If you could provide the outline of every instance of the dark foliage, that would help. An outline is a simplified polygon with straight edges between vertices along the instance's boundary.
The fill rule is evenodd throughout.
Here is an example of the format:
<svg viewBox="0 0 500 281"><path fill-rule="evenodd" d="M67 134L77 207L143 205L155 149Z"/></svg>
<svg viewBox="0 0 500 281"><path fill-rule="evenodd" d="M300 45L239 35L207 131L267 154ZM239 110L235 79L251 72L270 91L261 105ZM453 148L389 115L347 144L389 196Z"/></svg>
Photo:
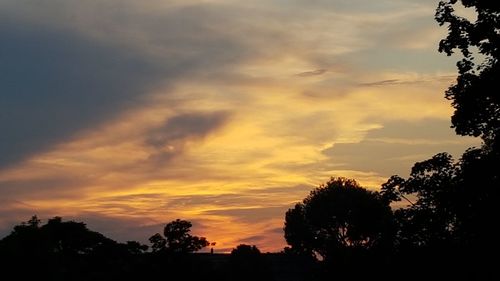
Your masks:
<svg viewBox="0 0 500 281"><path fill-rule="evenodd" d="M53 280L108 280L133 275L138 272L132 272L132 268L124 266L131 264L136 264L138 255L148 248L136 242L124 244L117 243L97 232L89 230L84 223L71 221L63 222L60 217L51 218L45 225L41 225L41 221L34 215L30 220L14 227L13 231L0 241L0 263L4 274L15 274L22 273L22 279L44 277Z"/></svg>
<svg viewBox="0 0 500 281"><path fill-rule="evenodd" d="M244 244L239 244L236 248L232 250L230 257L230 273L229 280L272 280L270 270L263 256L260 251L256 246L252 246Z"/></svg>
<svg viewBox="0 0 500 281"><path fill-rule="evenodd" d="M470 149L462 157L460 161L456 162L447 153L441 153L428 160L415 164L408 179L393 176L382 186L382 197L392 202L404 200L408 201L408 207L395 210L395 217L398 224L398 232L396 238L396 243L399 255L406 257L427 271L440 272L444 275L453 274L458 277L468 276L470 278L486 278L490 276L492 270L490 257L496 253L490 242L495 240L492 223L497 219L495 204L500 184L498 180L498 169L493 165L496 161L492 155L483 149Z"/></svg>
<svg viewBox="0 0 500 281"><path fill-rule="evenodd" d="M448 25L448 36L439 43L439 51L450 55L456 50L460 51L462 58L457 64L459 73L456 83L446 91L446 97L452 101L455 111L452 117L452 122L458 134L463 135L481 136L487 143L494 142L498 144L498 137L500 125L500 95L498 89L498 77L500 77L500 31L500 1L484 0L448 0L440 2L436 12L436 19L440 25ZM456 14L455 9L459 3L468 8L475 9L477 16L475 20L462 17Z"/></svg>
<svg viewBox="0 0 500 281"><path fill-rule="evenodd" d="M148 239L152 244L152 248L153 252L159 252L180 253L178 254L195 252L211 244L203 237L194 236L190 234L192 224L188 221L178 219L167 224L164 228L164 236L158 233L157 233Z"/></svg>
<svg viewBox="0 0 500 281"><path fill-rule="evenodd" d="M393 229L391 210L387 201L383 200L377 192L369 191L359 186L354 180L343 178L332 178L329 182L312 191L304 200L286 213L284 230L287 243L291 246L291 251L300 255L304 255L321 260L329 267L335 267L338 273L343 272L347 275L354 265L374 265L379 263L383 254L388 254L391 249Z"/></svg>
<svg viewBox="0 0 500 281"><path fill-rule="evenodd" d="M148 246L135 241L128 241L124 243L118 243L97 232L89 230L83 222L63 221L59 216L49 220L44 226L35 215L30 220L15 226L9 235L0 240L0 269L4 276L16 276L16 279L69 280L147 280L162 279L205 280L223 280L224 273L220 270L215 270L210 260L188 254L200 249L208 243L205 238L200 238L189 235L190 222L179 220L173 221L165 227L165 238L159 234L153 236L152 243L152 252L148 252Z"/></svg>
<svg viewBox="0 0 500 281"><path fill-rule="evenodd" d="M283 254L261 254L256 246L240 245L230 254L196 253L189 252L194 246L179 249L190 249L187 253L163 248L149 252L147 246L134 241L119 244L97 232L89 230L82 222L64 221L59 217L52 218L45 225L35 216L13 228L12 233L0 240L0 269L3 275L18 280L107 280L215 280L219 281L232 280L307 280L309 275L303 268L307 268L300 259ZM158 242L159 241L178 241L172 237L187 237L191 224L186 221L177 220L167 224L165 233L169 239L165 238L161 235L154 235L153 244L162 245L177 245L176 243ZM188 239L185 241L200 241Z"/></svg>
<svg viewBox="0 0 500 281"><path fill-rule="evenodd" d="M449 0L440 2L436 12L436 19L440 25L448 25L448 36L440 42L439 51L451 55L456 49L461 52L462 58L457 64L459 74L456 83L447 90L446 97L451 100L455 110L452 121L457 133L463 135L480 136L484 142L482 148L471 148L464 153L459 161L455 162L449 154L441 153L428 160L415 164L408 180L394 175L382 186L382 197L389 202L404 201L408 202L408 207L395 210L395 216L398 226L396 241L398 253L394 263L397 268L409 264L421 268L419 272L423 275L431 273L435 276L475 280L490 280L496 275L491 257L495 256L498 251L495 241L497 236L493 225L498 218L495 207L500 185L499 177L500 157L499 135L500 131L500 96L497 87L500 70L499 60L500 56L500 5L499 1L477 0ZM473 20L458 16L455 11L456 6L461 4L476 11L477 18Z"/></svg>

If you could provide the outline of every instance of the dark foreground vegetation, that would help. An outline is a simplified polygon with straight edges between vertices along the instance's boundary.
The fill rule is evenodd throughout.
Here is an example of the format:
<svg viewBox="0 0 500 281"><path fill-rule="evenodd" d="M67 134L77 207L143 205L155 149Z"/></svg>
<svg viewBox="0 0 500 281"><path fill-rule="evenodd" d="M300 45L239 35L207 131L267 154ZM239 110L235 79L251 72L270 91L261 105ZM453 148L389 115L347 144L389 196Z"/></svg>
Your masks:
<svg viewBox="0 0 500 281"><path fill-rule="evenodd" d="M39 279L46 280L307 280L311 273L308 264L309 260L296 256L279 253L273 254L262 254L257 247L248 245L238 245L230 254L192 253L210 244L204 238L191 235L189 221L177 220L165 225L164 235L156 234L150 238L152 248L134 241L118 243L97 232L89 230L83 222L64 221L58 216L42 225L39 219L35 216L28 221L14 227L10 235L0 241L0 268L3 276L11 276L21 280Z"/></svg>
<svg viewBox="0 0 500 281"><path fill-rule="evenodd" d="M440 153L429 159L415 164L408 179L393 175L382 187L380 192L367 191L352 179L334 178L311 192L309 196L285 213L284 235L289 246L280 253L263 254L254 246L238 245L231 254L199 254L193 253L211 244L204 238L191 235L189 221L177 220L166 225L163 233L150 236L150 247L136 242L118 243L96 232L89 230L82 222L64 221L58 216L42 224L37 217L14 227L10 235L0 240L0 267L3 276L14 276L10 279L75 280L328 280L363 277L389 279L498 280L498 271L495 267L498 259L497 201L500 184L500 93L498 89L500 49L500 2L487 0L450 0L440 2L435 19L442 25L448 25L449 35L440 42L439 50L450 55L457 49L463 57L457 64L459 72L456 83L447 90L446 96L455 108L451 123L458 134L479 137L484 141L481 147L468 149L457 162L448 153ZM453 8L459 3L476 10L477 18L473 21L456 15Z"/></svg>

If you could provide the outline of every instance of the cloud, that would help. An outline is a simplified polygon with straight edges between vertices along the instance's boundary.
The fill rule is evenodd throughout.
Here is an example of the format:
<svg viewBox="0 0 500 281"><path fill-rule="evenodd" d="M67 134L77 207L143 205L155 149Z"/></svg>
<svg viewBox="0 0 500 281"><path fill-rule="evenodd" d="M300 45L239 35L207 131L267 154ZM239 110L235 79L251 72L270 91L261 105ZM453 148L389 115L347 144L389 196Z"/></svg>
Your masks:
<svg viewBox="0 0 500 281"><path fill-rule="evenodd" d="M239 240L240 243L254 245L267 245L271 244L272 240L272 239L276 239L276 235L277 236L281 238L284 234L284 231L282 227L278 227L280 228L274 228L266 229L265 233L257 235L254 235L243 238Z"/></svg>
<svg viewBox="0 0 500 281"><path fill-rule="evenodd" d="M68 199L80 197L82 195L75 194L75 190L84 189L86 184L89 184L88 179L82 176L65 174L67 175L59 175L56 177L48 177L33 179L28 178L24 180L0 180L0 190L2 193L2 197L9 199L13 199L18 198L23 200L27 200L39 198L64 198Z"/></svg>
<svg viewBox="0 0 500 281"><path fill-rule="evenodd" d="M372 82L365 83L361 83L358 85L363 86L379 86L394 85L398 85L402 83L402 81L397 79L390 79L388 80L384 80Z"/></svg>
<svg viewBox="0 0 500 281"><path fill-rule="evenodd" d="M330 64L324 58L337 60L335 48L341 49L340 53L359 51L361 35L356 23L358 19L340 13L374 15L387 7L408 13L404 5L393 6L392 1L373 5L356 5L342 1L316 1L313 5L306 3L313 12L304 12L305 2L297 1L283 9L278 2L259 2L252 8L230 2L177 1L166 3L154 1L138 5L133 1L122 1L118 8L104 9L116 6L114 1L65 1L51 0L42 6L30 1L21 2L7 1L2 3L5 22L2 33L6 39L1 51L5 56L2 67L6 71L2 78L2 91L7 96L0 106L4 118L0 118L0 131L10 132L0 140L1 166L12 164L53 147L84 130L91 130L93 126L117 116L125 110L142 106L152 90L165 83L176 84L187 77L194 78L209 75L217 68L218 80L238 76L248 78L256 75L241 75L241 65L249 65L259 70L261 76L269 76L265 70L269 65L277 65L287 59L295 63L292 67ZM334 18L347 20L348 26L344 27L339 19L333 27L326 18L328 8L336 11ZM302 77L321 76L327 68L299 73ZM331 31L320 36L310 32L311 29L323 29L331 26ZM286 35L282 29L289 24L296 26L296 32ZM258 19L264 15L272 15L272 19L260 25ZM152 158L169 159L172 153L165 152ZM372 20L378 23L385 22L386 18L379 16ZM317 43L319 38L328 38L319 47ZM303 26L302 19L313 19ZM253 61L270 63L253 65ZM346 30L357 36L344 34ZM297 47L283 48L284 45ZM238 17L242 12L246 17ZM255 19L248 22L245 18Z"/></svg>
<svg viewBox="0 0 500 281"><path fill-rule="evenodd" d="M227 217L238 222L247 223L256 223L268 221L276 218L283 217L285 213L289 206L278 206L274 207L250 208L237 208L214 210L209 210L204 212L204 215Z"/></svg>
<svg viewBox="0 0 500 281"><path fill-rule="evenodd" d="M429 76L425 77L425 76L420 75L418 76L409 78L389 79L363 83L359 83L358 86L367 87L389 86L400 85L406 85L426 83L441 82L449 82L453 80L456 76L452 75L441 75Z"/></svg>
<svg viewBox="0 0 500 281"><path fill-rule="evenodd" d="M212 132L216 129L220 128L223 124L227 122L228 116L228 112L210 112L206 113L194 112L181 114L168 119L163 126L155 128L147 133L148 136L146 142L150 145L157 148L160 147L164 147L174 142L181 140L185 140L201 138Z"/></svg>
<svg viewBox="0 0 500 281"><path fill-rule="evenodd" d="M210 208L215 208L237 206L248 204L249 200L253 199L252 196L246 196L241 194L235 193L230 194L201 195L194 194L194 195L177 196L171 197L167 205L170 208L186 208L198 206L206 206Z"/></svg>
<svg viewBox="0 0 500 281"><path fill-rule="evenodd" d="M456 136L451 128L451 122L447 119L426 119L415 122L393 121L387 122L380 128L372 130L367 134L367 139L388 139L405 141L407 143L417 144L422 142L427 143L449 143L458 142L463 139Z"/></svg>
<svg viewBox="0 0 500 281"><path fill-rule="evenodd" d="M316 69L318 70L302 72L295 75L301 77L306 77L317 76L322 75L328 71L325 69Z"/></svg>
<svg viewBox="0 0 500 281"><path fill-rule="evenodd" d="M216 16L212 10L199 6L175 7L176 13L162 9L166 14L154 14L151 21L146 21L143 15L131 15L133 9L139 8L132 1L124 2L120 9L102 9L97 2L62 1L50 0L46 4L2 2L0 32L6 42L0 46L0 89L2 96L0 107L0 155L0 169L13 165L32 156L50 149L119 116L126 111L146 106L151 103L151 94L161 88L166 93L167 88L193 73L203 74L217 64L222 69L224 64L247 57L244 47L232 36L223 37L217 29L208 30L203 19ZM102 5L112 5L114 1L108 1ZM66 26L61 28L61 21Z"/></svg>
<svg viewBox="0 0 500 281"><path fill-rule="evenodd" d="M155 86L169 71L162 70L160 66L139 55L90 41L76 34L70 34L44 28L17 23L1 22L0 31L5 41L0 47L0 90L2 94L2 101L0 105L0 153L3 157L0 161L0 168L20 161L33 154L43 151L83 130L91 130L94 125L115 116L119 112L144 102L143 95Z"/></svg>
<svg viewBox="0 0 500 281"><path fill-rule="evenodd" d="M90 230L99 232L110 238L119 242L124 242L132 240L140 242L149 245L148 238L157 232L162 233L164 224L153 221L147 218L135 218L115 216L109 216L101 213L91 212L81 212L63 218L63 220L71 220L84 222Z"/></svg>
<svg viewBox="0 0 500 281"><path fill-rule="evenodd" d="M323 151L332 161L347 169L354 169L362 171L371 171L387 177L394 174L404 176L408 175L411 167L415 162L427 159L436 154L442 152L448 152L454 154L457 158L470 146L477 145L477 140L469 138L467 142L459 137L455 136L453 132L449 127L448 121L427 119L420 122L392 122L381 128L369 131L366 137L361 141L357 143L337 143Z"/></svg>
<svg viewBox="0 0 500 281"><path fill-rule="evenodd" d="M183 153L186 145L190 142L201 139L223 126L227 121L229 116L228 112L209 112L205 113L195 112L180 114L168 119L163 126L156 127L146 133L146 144L154 148L154 151L149 155L148 160L149 164L156 165L163 165Z"/></svg>
<svg viewBox="0 0 500 281"><path fill-rule="evenodd" d="M277 204L282 204L284 203L291 204L298 198L308 193L313 187L309 186L301 185L300 186L280 187L258 188L246 188L238 192L217 194L192 194L180 196L169 196L166 207L170 209L177 209L203 207L211 212L213 208L214 210L223 210L235 208L248 205L253 206L257 205L262 206L268 206L272 207Z"/></svg>

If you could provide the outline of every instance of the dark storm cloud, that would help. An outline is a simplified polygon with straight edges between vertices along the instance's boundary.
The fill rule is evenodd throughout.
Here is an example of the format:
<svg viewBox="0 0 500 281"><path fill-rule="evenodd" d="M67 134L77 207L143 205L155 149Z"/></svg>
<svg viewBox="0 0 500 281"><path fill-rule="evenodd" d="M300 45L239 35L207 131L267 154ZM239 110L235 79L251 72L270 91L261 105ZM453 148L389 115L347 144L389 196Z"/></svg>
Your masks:
<svg viewBox="0 0 500 281"><path fill-rule="evenodd" d="M91 41L75 34L66 33L20 23L1 21L0 32L2 39L0 46L0 134L0 168L23 159L34 153L40 152L81 130L87 129L125 109L141 103L143 94L168 73L147 59L127 51Z"/></svg>

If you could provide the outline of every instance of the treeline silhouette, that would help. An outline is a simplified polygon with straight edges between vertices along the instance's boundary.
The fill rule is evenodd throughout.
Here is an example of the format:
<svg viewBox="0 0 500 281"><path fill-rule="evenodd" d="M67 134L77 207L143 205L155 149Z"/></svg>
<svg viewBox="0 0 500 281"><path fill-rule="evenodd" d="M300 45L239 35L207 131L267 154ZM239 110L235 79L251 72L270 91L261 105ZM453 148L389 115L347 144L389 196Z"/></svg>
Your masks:
<svg viewBox="0 0 500 281"><path fill-rule="evenodd" d="M215 243L209 243L205 238L190 235L191 222L176 219L165 226L163 235L156 233L150 239L152 247L133 241L119 243L97 232L88 229L83 222L65 221L56 216L43 225L36 215L29 220L15 226L11 233L0 241L0 261L1 275L23 280L31 279L54 280L306 280L307 273L299 265L299 258L284 256L280 254L262 254L257 247L243 244L239 245L229 254L200 253L195 255L194 252ZM288 272L287 267L294 263L296 268ZM276 265L279 272L274 272L270 265Z"/></svg>
<svg viewBox="0 0 500 281"><path fill-rule="evenodd" d="M334 178L314 190L302 201L285 213L284 236L289 245L281 253L263 254L253 245L239 245L229 254L199 254L193 253L211 244L206 238L190 235L190 221L176 220L166 224L163 234L157 233L150 237L151 247L134 241L119 243L88 229L83 222L64 221L58 216L43 223L35 216L28 221L14 227L11 233L0 241L0 265L2 275L22 279L65 280L116 280L129 279L152 280L324 280L365 277L390 279L497 280L496 266L498 250L496 223L498 191L500 187L500 96L498 90L500 71L500 2L485 0L440 1L435 17L440 25L448 25L448 36L440 42L439 51L450 55L457 49L463 57L457 64L459 74L456 83L447 90L446 95L455 109L451 122L457 134L480 137L483 142L481 147L468 149L457 162L448 153L440 153L429 159L415 164L408 178L393 176L382 185L380 193L362 188L354 179ZM466 7L475 9L477 17L472 21L456 14L454 8L459 3Z"/></svg>

